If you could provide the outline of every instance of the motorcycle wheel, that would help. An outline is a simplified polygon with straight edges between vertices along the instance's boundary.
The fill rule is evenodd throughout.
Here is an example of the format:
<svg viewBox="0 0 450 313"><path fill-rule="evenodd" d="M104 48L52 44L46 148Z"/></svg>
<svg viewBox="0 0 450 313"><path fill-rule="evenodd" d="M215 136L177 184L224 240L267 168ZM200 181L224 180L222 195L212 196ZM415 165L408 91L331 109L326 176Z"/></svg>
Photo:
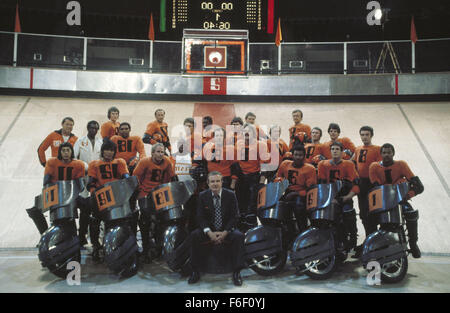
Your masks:
<svg viewBox="0 0 450 313"><path fill-rule="evenodd" d="M287 252L283 250L283 251L273 254L260 257L252 258L249 263L252 270L260 275L265 276L269 276L277 274L282 271L286 263L287 259Z"/></svg>
<svg viewBox="0 0 450 313"><path fill-rule="evenodd" d="M403 256L403 257L392 262L387 263L382 266L381 273L381 281L385 283L397 283L403 280L406 275L408 267L408 261L406 256Z"/></svg>
<svg viewBox="0 0 450 313"><path fill-rule="evenodd" d="M78 254L76 256L69 260L64 262L63 264L57 264L53 267L48 267L49 271L60 278L65 279L66 279L68 274L72 271L72 269L68 270L66 265L72 261L75 261L79 263L80 263L81 259L81 255L79 251Z"/></svg>
<svg viewBox="0 0 450 313"><path fill-rule="evenodd" d="M324 280L330 278L334 272L336 268L337 263L336 262L336 257L334 254L333 256L326 258L328 259L320 260L316 260L305 264L305 267L309 269L305 271L306 275L315 280Z"/></svg>

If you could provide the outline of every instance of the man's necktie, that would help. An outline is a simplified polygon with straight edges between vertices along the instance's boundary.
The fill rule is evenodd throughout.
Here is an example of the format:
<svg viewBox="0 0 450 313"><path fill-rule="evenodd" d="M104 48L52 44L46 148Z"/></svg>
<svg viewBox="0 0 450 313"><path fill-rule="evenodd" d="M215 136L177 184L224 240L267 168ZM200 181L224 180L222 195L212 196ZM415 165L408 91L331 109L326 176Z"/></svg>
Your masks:
<svg viewBox="0 0 450 313"><path fill-rule="evenodd" d="M216 230L217 231L221 229L222 225L221 206L220 196L216 195L214 195L214 206L215 210L214 219L214 226Z"/></svg>

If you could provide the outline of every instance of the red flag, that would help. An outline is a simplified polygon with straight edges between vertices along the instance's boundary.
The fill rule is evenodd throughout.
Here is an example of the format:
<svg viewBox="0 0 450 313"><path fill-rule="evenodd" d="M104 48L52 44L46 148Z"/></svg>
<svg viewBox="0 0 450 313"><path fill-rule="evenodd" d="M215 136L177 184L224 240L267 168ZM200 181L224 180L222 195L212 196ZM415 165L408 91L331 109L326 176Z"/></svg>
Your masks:
<svg viewBox="0 0 450 313"><path fill-rule="evenodd" d="M280 17L278 20L277 30L276 34L275 43L277 47L281 45L280 44L282 40L281 26L280 21Z"/></svg>
<svg viewBox="0 0 450 313"><path fill-rule="evenodd" d="M155 39L154 25L153 20L153 15L151 12L150 21L148 35L149 40L150 40L154 41Z"/></svg>
<svg viewBox="0 0 450 313"><path fill-rule="evenodd" d="M411 41L415 44L417 42L418 38L416 32L416 30L414 22L414 18L412 15L411 24L411 31L410 35Z"/></svg>
<svg viewBox="0 0 450 313"><path fill-rule="evenodd" d="M16 10L15 25L14 32L21 32L21 28L19 15L19 11L18 2L16 6Z"/></svg>

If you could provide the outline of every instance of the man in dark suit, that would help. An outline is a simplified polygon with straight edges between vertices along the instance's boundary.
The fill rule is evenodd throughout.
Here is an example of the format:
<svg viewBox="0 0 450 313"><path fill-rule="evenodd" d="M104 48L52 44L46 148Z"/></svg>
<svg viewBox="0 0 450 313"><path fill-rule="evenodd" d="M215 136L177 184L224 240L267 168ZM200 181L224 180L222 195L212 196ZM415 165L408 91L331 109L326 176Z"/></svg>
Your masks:
<svg viewBox="0 0 450 313"><path fill-rule="evenodd" d="M242 286L242 280L240 271L244 266L244 241L245 237L242 233L235 229L239 216L239 211L236 197L234 193L230 190L222 188L222 176L220 172L211 172L208 176L208 189L200 193L197 205L197 222L200 227L191 234L191 264L193 271L187 283L192 284L200 281L199 265L202 259L202 252L203 244L208 241L214 244L221 244L225 241L230 243L229 254L230 252L233 262L233 283L237 286Z"/></svg>

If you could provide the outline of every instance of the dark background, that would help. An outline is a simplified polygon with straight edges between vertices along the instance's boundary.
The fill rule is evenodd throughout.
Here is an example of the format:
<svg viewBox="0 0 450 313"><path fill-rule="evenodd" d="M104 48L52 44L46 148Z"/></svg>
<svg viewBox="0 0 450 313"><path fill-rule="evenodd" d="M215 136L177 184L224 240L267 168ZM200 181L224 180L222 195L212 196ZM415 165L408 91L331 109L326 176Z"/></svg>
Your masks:
<svg viewBox="0 0 450 313"><path fill-rule="evenodd" d="M366 17L369 12L366 8L368 0L275 0L275 24L279 16L281 20L283 38L285 42L322 41L345 41L410 39L410 17L414 14L417 33L419 39L450 37L450 0L380 0L382 7L391 9L383 32L381 26L367 26ZM97 37L147 39L150 11L154 14L155 36L157 40L173 40L180 41L182 37L182 28L172 32L170 24L172 1L167 0L167 32L160 32L159 25L160 0L125 0L121 1L105 0L78 0L82 8L82 26L67 26L66 21L67 12L66 5L71 0L20 0L19 3L22 32ZM13 31L14 27L16 0L0 0L0 31ZM274 40L276 34L267 34L266 30L258 31L250 29L250 42L268 42ZM267 10L267 0L263 0L263 11ZM200 17L191 15L189 19L194 20ZM246 28L244 23L241 28Z"/></svg>

